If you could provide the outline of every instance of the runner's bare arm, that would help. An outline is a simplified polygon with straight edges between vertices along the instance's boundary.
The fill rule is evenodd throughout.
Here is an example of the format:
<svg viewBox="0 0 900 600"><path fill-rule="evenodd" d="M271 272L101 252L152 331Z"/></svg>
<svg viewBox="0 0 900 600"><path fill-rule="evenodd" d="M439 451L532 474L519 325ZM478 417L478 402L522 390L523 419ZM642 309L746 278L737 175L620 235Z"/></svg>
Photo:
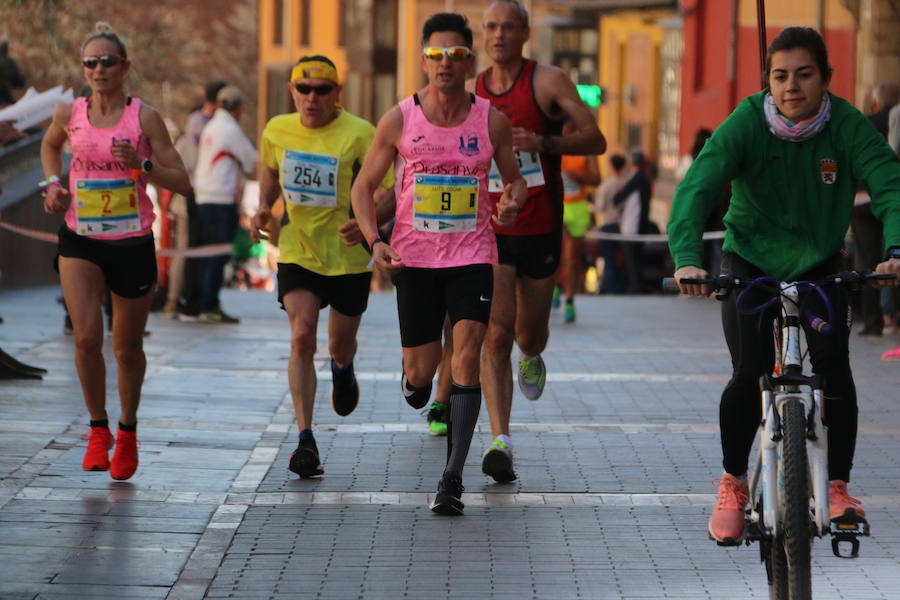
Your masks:
<svg viewBox="0 0 900 600"><path fill-rule="evenodd" d="M598 164L597 157L592 155L590 155L585 158L585 170L583 174L575 174L575 180L584 185L591 186L598 186L601 182L601 177Z"/></svg>
<svg viewBox="0 0 900 600"><path fill-rule="evenodd" d="M403 118L400 106L396 106L381 118L361 169L351 190L351 202L353 211L365 240L372 240L378 236L374 196L388 169L392 166L403 127ZM380 269L393 273L402 268L400 256L384 242L375 244L371 249L375 263Z"/></svg>
<svg viewBox="0 0 900 600"><path fill-rule="evenodd" d="M381 187L374 193L374 200L377 226L381 226L393 217L395 209L395 197L392 189ZM351 246L359 243L365 240L362 233L355 218L349 219L338 228L338 232L346 246Z"/></svg>
<svg viewBox="0 0 900 600"><path fill-rule="evenodd" d="M161 117L157 111L148 105L142 104L140 114L141 129L149 141L153 157L139 157L133 146L125 144L114 144L112 153L132 169L140 169L142 159L147 158L152 158L153 168L146 176L150 182L163 188L182 194L188 194L192 186L180 156L175 149L169 134Z"/></svg>
<svg viewBox="0 0 900 600"><path fill-rule="evenodd" d="M593 115L580 98L577 89L567 75L557 68L541 65L536 72L534 86L541 107L558 106L564 118L574 126L575 132L561 136L553 136L551 140L550 153L566 155L599 155L605 153L607 145L605 138L599 129ZM540 150L540 137L532 135L535 148L522 148L531 151Z"/></svg>
<svg viewBox="0 0 900 600"><path fill-rule="evenodd" d="M262 239L271 239L271 211L280 194L280 188L278 178L278 173L266 164L259 163L257 171L260 190L260 196L259 207L251 219L250 235L252 240L256 242Z"/></svg>
<svg viewBox="0 0 900 600"><path fill-rule="evenodd" d="M497 215L493 218L500 226L508 226L513 223L519 211L527 198L527 185L519 170L518 162L513 152L512 133L512 127L508 118L501 111L491 107L489 115L489 132L494 150L494 158L504 186L504 190L500 200L497 204Z"/></svg>
<svg viewBox="0 0 900 600"><path fill-rule="evenodd" d="M351 190L351 202L353 211L366 241L378 234L377 230L374 194L379 187L387 171L392 165L396 154L397 144L402 133L403 119L400 107L396 106L381 118L376 128L373 140Z"/></svg>
<svg viewBox="0 0 900 600"><path fill-rule="evenodd" d="M46 177L61 175L62 166L61 149L67 138L67 130L72 108L72 104L60 104L56 108L50 125L41 143L40 153L43 170ZM60 202L60 196L67 196L68 192L63 183L47 187L44 199L44 210L49 214L56 214L66 210L66 206Z"/></svg>

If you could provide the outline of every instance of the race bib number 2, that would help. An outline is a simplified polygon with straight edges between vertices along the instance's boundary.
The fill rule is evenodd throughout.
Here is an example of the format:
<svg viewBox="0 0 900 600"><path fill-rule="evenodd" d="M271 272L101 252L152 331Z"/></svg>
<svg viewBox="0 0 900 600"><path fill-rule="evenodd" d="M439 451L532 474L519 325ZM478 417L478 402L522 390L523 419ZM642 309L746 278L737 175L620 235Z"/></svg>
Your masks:
<svg viewBox="0 0 900 600"><path fill-rule="evenodd" d="M77 224L76 229L78 234L94 236L111 235L141 231L138 207L138 196L134 180L130 178L122 179L94 179L77 181L75 199Z"/></svg>
<svg viewBox="0 0 900 600"><path fill-rule="evenodd" d="M528 188L541 186L545 184L545 180L540 159L540 155L536 152L515 151L515 153L521 174L525 180ZM489 174L488 191L492 193L501 193L503 190L502 180L496 162L492 160L491 167Z"/></svg>
<svg viewBox="0 0 900 600"><path fill-rule="evenodd" d="M339 158L331 156L307 153L286 149L282 162L282 184L286 201L291 204L314 207L333 208L337 206L337 179L339 164Z"/></svg>
<svg viewBox="0 0 900 600"><path fill-rule="evenodd" d="M479 186L477 178L460 176L415 175L415 199L413 219L414 228L419 231L431 233L451 233L475 231L477 223L478 199Z"/></svg>

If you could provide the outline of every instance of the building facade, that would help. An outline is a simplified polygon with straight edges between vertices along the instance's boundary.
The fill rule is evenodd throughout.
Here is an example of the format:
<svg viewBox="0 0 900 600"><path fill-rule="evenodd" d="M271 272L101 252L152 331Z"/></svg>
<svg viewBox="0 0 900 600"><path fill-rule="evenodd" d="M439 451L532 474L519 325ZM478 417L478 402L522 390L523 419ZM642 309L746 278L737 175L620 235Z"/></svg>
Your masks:
<svg viewBox="0 0 900 600"><path fill-rule="evenodd" d="M424 22L437 12L456 12L466 16L473 30L477 72L488 64L483 52L482 15L489 2L481 0L259 0L259 106L257 116L260 129L271 116L293 110L287 87L290 69L299 57L313 53L325 54L335 62L343 85L342 104L351 112L375 123L393 104L426 84L421 62L421 33ZM573 11L548 0L524 0L531 17L532 40L526 45L526 55L543 62L552 62L554 25L559 22L571 24L567 19ZM596 71L596 65L581 60L575 68L586 72L589 79ZM590 27L596 31L594 20Z"/></svg>
<svg viewBox="0 0 900 600"><path fill-rule="evenodd" d="M696 130L702 127L714 130L743 98L762 89L762 75L755 0L683 0L683 31L684 49L681 65L681 98L679 138L681 153L689 151ZM853 103L856 99L856 28L852 13L838 0L794 0L790 2L766 2L766 35L767 45L783 28L795 25L813 27L822 32L829 50L829 57L834 70L830 87L831 91Z"/></svg>

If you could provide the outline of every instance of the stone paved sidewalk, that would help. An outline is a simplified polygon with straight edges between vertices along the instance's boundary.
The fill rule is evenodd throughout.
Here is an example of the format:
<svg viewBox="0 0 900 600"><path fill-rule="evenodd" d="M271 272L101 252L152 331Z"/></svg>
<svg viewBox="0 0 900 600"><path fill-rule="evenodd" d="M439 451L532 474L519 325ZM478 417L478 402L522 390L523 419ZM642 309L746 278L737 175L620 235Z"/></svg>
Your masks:
<svg viewBox="0 0 900 600"><path fill-rule="evenodd" d="M398 392L401 356L393 295L373 295L362 325L356 366L361 388L361 405L349 418L331 412L325 319L320 320L316 430L327 474L319 480L299 480L285 469L296 438L285 370L289 346L287 320L270 293L225 291L224 306L243 320L239 326L188 324L151 317L146 345L149 363L140 416L140 469L127 483L79 469L87 423L72 359L72 338L64 336L55 288L0 293L0 346L21 360L51 369L43 381L0 381L0 598L554 598L768 598L757 548L720 549L706 539L706 524L720 463L717 421L718 396L730 370L715 303L670 297L578 298L578 324L565 326L556 314L547 353L548 387L539 402L515 398L512 422L519 482L498 486L480 473L480 456L490 439L484 410L465 474L467 515L456 519L434 516L427 508L443 466L445 441L427 436L424 418L408 407ZM862 416L852 492L864 500L874 531L856 562L832 558L827 540L813 545L816 598L894 599L900 597L900 364L879 362L878 354L900 340L853 337L853 359ZM109 354L110 417L116 414L115 370Z"/></svg>

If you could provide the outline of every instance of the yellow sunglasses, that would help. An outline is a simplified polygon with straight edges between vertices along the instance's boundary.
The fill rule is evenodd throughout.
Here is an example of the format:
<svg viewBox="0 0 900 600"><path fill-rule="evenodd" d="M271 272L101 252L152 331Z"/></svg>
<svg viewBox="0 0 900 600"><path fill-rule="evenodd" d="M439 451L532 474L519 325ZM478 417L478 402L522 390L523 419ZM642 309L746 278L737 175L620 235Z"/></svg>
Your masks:
<svg viewBox="0 0 900 600"><path fill-rule="evenodd" d="M425 47L423 51L424 56L431 60L438 61L442 60L445 55L452 61L461 61L467 59L472 55L472 51L468 47L462 46L455 46L451 47Z"/></svg>

